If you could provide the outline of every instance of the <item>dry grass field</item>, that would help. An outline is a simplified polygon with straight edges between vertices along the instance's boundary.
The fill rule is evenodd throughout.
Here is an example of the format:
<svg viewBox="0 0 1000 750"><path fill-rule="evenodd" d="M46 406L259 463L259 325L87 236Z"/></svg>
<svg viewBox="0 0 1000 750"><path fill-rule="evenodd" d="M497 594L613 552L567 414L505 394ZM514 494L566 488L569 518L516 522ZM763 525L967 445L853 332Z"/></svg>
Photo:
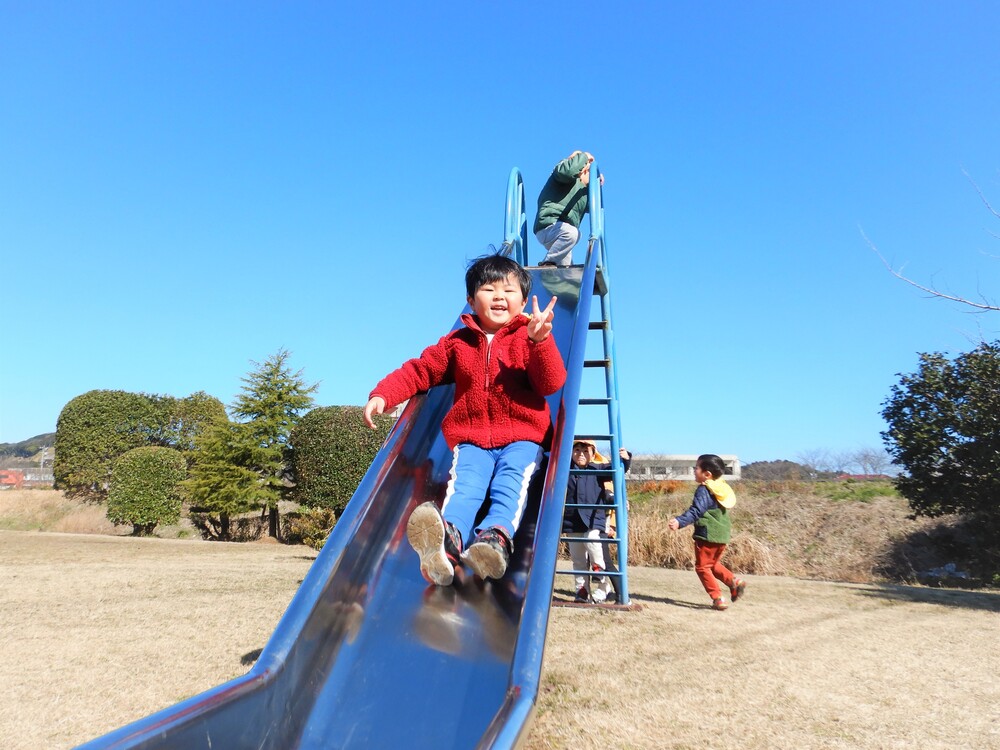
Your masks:
<svg viewBox="0 0 1000 750"><path fill-rule="evenodd" d="M637 613L556 607L552 613L539 706L527 748L555 748L1000 748L996 709L1000 701L1000 593L888 585L833 583L763 575L750 576L747 597L723 613L712 611L693 572L636 567L629 571L633 600L644 607ZM7 710L0 714L0 748L41 750L70 747L245 672L262 648L315 556L309 548L267 544L228 544L104 535L0 531L0 683L6 687ZM559 577L556 587L567 596L566 579Z"/></svg>

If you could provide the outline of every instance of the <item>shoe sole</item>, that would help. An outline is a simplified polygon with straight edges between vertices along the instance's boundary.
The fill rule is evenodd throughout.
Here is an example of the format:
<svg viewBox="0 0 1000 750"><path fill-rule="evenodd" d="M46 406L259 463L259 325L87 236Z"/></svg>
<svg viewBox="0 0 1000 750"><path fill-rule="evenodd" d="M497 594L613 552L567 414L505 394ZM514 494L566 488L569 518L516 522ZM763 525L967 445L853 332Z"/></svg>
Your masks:
<svg viewBox="0 0 1000 750"><path fill-rule="evenodd" d="M506 573L507 563L500 552L486 543L475 543L470 546L463 556L476 575L485 580L486 578L499 579Z"/></svg>
<svg viewBox="0 0 1000 750"><path fill-rule="evenodd" d="M735 602L741 598L742 598L745 592L746 585L745 582L740 582L731 592L731 601Z"/></svg>
<svg viewBox="0 0 1000 750"><path fill-rule="evenodd" d="M448 586L454 581L454 569L444 550L445 529L442 517L434 506L420 505L412 512L407 524L407 539L420 558L420 571L428 582L441 586Z"/></svg>

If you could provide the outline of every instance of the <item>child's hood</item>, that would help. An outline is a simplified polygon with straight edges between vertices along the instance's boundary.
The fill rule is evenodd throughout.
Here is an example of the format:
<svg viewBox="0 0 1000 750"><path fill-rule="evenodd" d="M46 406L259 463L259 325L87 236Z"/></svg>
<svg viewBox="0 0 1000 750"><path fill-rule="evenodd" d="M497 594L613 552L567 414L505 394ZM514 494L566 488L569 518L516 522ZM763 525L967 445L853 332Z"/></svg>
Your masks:
<svg viewBox="0 0 1000 750"><path fill-rule="evenodd" d="M725 480L721 479L708 479L703 483L718 503L723 507L728 509L734 507L736 503L735 493L731 487Z"/></svg>

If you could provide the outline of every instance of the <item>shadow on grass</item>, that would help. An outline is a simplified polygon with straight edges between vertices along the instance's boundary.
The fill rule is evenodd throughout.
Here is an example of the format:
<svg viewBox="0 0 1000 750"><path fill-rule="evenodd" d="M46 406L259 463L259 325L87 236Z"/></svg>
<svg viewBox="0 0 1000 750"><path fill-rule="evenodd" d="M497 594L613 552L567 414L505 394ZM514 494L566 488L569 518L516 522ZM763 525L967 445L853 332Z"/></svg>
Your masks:
<svg viewBox="0 0 1000 750"><path fill-rule="evenodd" d="M255 649L245 654L241 658L241 665L246 666L253 666L262 653L263 649L259 648L260 649Z"/></svg>
<svg viewBox="0 0 1000 750"><path fill-rule="evenodd" d="M630 592L630 602L651 603L657 603L691 609L700 610L711 610L711 604L696 603L688 601L673 599L668 597L647 595ZM574 591L557 586L553 591L555 597L554 601L558 601L561 604L569 604L574 602Z"/></svg>
<svg viewBox="0 0 1000 750"><path fill-rule="evenodd" d="M652 602L685 608L699 610L708 610L712 609L711 604L701 603L696 603L688 601L673 599L668 597L654 596L630 592L630 599L643 602Z"/></svg>
<svg viewBox="0 0 1000 750"><path fill-rule="evenodd" d="M964 609L976 609L1000 613L1000 592L988 592L953 589L944 589L899 585L880 585L878 586L862 586L857 589L862 595L877 598L903 602L925 603Z"/></svg>

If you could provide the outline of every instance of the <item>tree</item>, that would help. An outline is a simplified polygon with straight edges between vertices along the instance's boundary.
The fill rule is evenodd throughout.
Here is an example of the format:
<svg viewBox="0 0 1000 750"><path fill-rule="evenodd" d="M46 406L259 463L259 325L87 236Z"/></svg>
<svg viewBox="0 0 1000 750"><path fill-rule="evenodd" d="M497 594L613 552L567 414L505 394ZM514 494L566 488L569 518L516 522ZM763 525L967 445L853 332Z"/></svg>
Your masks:
<svg viewBox="0 0 1000 750"><path fill-rule="evenodd" d="M76 397L66 404L58 417L55 444L54 476L56 488L64 490L68 496L100 501L106 500L113 464L120 456L136 447L168 444L168 427L175 399L166 397L112 390L93 390Z"/></svg>
<svg viewBox="0 0 1000 750"><path fill-rule="evenodd" d="M772 461L762 461L752 462L742 467L741 476L745 480L768 481L806 480L810 478L811 472L809 467L787 460L776 460Z"/></svg>
<svg viewBox="0 0 1000 750"><path fill-rule="evenodd" d="M363 423L363 406L330 406L316 408L306 414L292 432L293 464L296 483L292 498L302 505L333 510L338 515L343 511L381 446L392 425L392 420L384 418L378 421L378 430L371 430Z"/></svg>
<svg viewBox="0 0 1000 750"><path fill-rule="evenodd" d="M223 513L227 530L229 515L256 507L267 510L269 517L269 535L279 537L278 503L289 492L290 486L286 480L290 461L289 437L301 414L313 405L312 394L318 386L304 384L301 371L293 372L287 367L288 351L280 350L262 363L253 362L255 369L243 379L244 387L229 409L235 422L211 427L202 439L196 441L200 452L192 467L192 478L186 485L192 502L212 512Z"/></svg>
<svg viewBox="0 0 1000 750"><path fill-rule="evenodd" d="M892 275L905 282L927 293L934 298L949 300L971 307L980 312L1000 311L1000 304L981 295L979 300L974 300L969 297L946 293L933 286L924 285L904 275L901 270L897 270L888 262L875 245L862 230L861 234L871 249L875 252ZM979 187L969 174L963 170L965 175L973 185L986 208L995 218L1000 218L1000 212L992 206Z"/></svg>
<svg viewBox="0 0 1000 750"><path fill-rule="evenodd" d="M220 539L227 540L231 538L231 517L260 507L259 496L260 476L249 466L253 452L252 435L247 426L227 421L212 424L197 437L197 448L188 478L182 485L193 512L199 511L208 513Z"/></svg>
<svg viewBox="0 0 1000 750"><path fill-rule="evenodd" d="M865 447L857 450L854 454L853 462L859 467L861 474L870 475L877 475L884 474L891 464L891 459L884 449L872 447Z"/></svg>
<svg viewBox="0 0 1000 750"><path fill-rule="evenodd" d="M176 401L169 426L169 437L172 445L190 458L190 454L195 450L198 436L213 424L227 422L228 418L225 407L220 400L201 391Z"/></svg>
<svg viewBox="0 0 1000 750"><path fill-rule="evenodd" d="M917 515L937 516L949 513L977 514L995 529L1000 528L1000 409L1000 342L981 343L976 349L951 360L941 353L921 354L918 372L903 375L884 404L882 415L890 428L881 434L894 463L904 468L906 473L897 478L896 485Z"/></svg>
<svg viewBox="0 0 1000 750"><path fill-rule="evenodd" d="M111 474L108 499L107 516L114 524L132 524L134 536L149 536L157 525L175 523L180 516L182 502L179 485L187 475L187 464L181 453L171 448L151 446L132 449L121 456L115 463Z"/></svg>

